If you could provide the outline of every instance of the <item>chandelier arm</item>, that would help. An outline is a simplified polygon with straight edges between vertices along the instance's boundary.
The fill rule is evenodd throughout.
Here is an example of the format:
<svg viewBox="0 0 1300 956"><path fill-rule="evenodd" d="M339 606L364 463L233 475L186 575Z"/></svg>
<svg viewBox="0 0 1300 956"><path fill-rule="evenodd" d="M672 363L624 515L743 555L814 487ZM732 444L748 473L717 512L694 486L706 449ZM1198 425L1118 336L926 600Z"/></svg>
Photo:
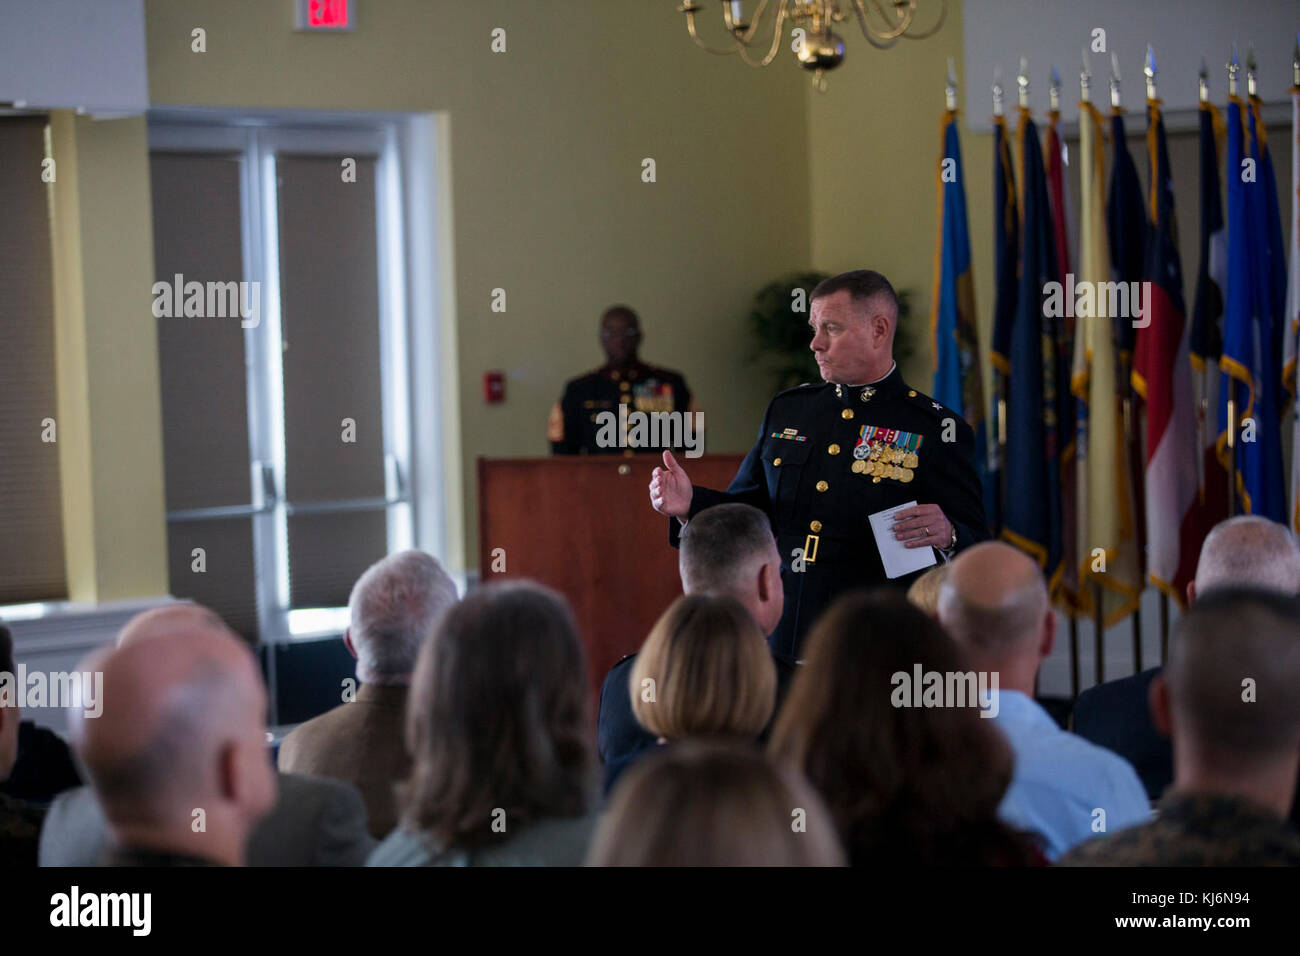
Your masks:
<svg viewBox="0 0 1300 956"><path fill-rule="evenodd" d="M884 50L890 49L897 44L897 38L883 40L879 39L871 32L870 27L863 22L862 24L864 37L870 45L877 49Z"/></svg>
<svg viewBox="0 0 1300 956"><path fill-rule="evenodd" d="M783 1L777 9L773 27L772 42L766 54L759 60L752 59L747 54L747 47L742 46L739 52L741 59L750 66L764 67L773 62L778 51L783 37L782 28L787 13L786 6ZM755 16L754 24L756 25L766 3L764 0Z"/></svg>
<svg viewBox="0 0 1300 956"><path fill-rule="evenodd" d="M903 35L910 25L915 12L915 0L909 0L907 12L902 18L896 29L885 31L879 31L872 28L866 18L866 9L863 0L852 0L852 6L855 16L864 35L870 41L874 39L892 46L894 40ZM871 0L872 5L882 20L888 24L889 20L879 0ZM879 43L872 43L880 48L888 48L879 46Z"/></svg>
<svg viewBox="0 0 1300 956"><path fill-rule="evenodd" d="M717 49L710 46L698 36L694 20L694 11L687 11L687 20L688 33L695 44L704 51L716 55L733 55L743 48L738 39L735 42L735 46L730 49Z"/></svg>
<svg viewBox="0 0 1300 956"><path fill-rule="evenodd" d="M919 40L928 38L936 33L941 29L945 22L948 9L948 0L941 0L941 11L939 19L933 27L926 31L919 33L914 33L904 34L903 38L914 40Z"/></svg>
<svg viewBox="0 0 1300 956"><path fill-rule="evenodd" d="M743 47L748 48L753 40L758 28L759 23L769 3L769 0L760 0L759 4L754 13L748 29L744 32L743 36L737 38ZM784 9L784 0L780 0L782 12ZM729 20L729 13L724 7L724 12Z"/></svg>

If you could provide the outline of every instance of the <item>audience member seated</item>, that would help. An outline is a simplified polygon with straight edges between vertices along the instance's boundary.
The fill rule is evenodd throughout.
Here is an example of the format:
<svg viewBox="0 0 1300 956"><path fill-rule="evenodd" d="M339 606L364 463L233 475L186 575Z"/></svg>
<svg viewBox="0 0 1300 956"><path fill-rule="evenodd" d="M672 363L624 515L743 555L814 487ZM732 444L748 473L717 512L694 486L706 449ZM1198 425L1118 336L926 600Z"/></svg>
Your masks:
<svg viewBox="0 0 1300 956"><path fill-rule="evenodd" d="M410 776L410 759L403 742L403 728L409 683L418 653L440 617L457 599L455 585L434 557L414 549L390 556L371 566L356 583L349 599L350 623L343 640L357 661L356 675L360 686L344 703L294 729L284 740L278 754L279 770L344 780L357 788L364 798L372 835L380 840L397 825L395 785Z"/></svg>
<svg viewBox="0 0 1300 956"><path fill-rule="evenodd" d="M949 563L943 562L932 567L915 580L907 590L906 597L915 606L932 617L937 617L937 609L939 589L948 572Z"/></svg>
<svg viewBox="0 0 1300 956"><path fill-rule="evenodd" d="M587 864L599 866L841 866L845 860L828 809L795 769L776 765L754 749L720 741L686 741L648 756L625 774L597 830Z"/></svg>
<svg viewBox="0 0 1300 956"><path fill-rule="evenodd" d="M774 715L777 683L776 670L766 640L742 605L732 597L694 594L678 598L655 624L637 656L627 682L633 715L639 726L659 744L694 737L724 737L756 742ZM648 751L640 750L616 759L606 767L606 788L610 790L624 769Z"/></svg>
<svg viewBox="0 0 1300 956"><path fill-rule="evenodd" d="M1150 686L1161 670L1157 666L1136 674L1097 685L1081 693L1075 703L1071 717L1073 731L1086 740L1119 754L1133 766L1151 803L1157 801L1172 779L1172 754L1168 739L1161 737L1151 719L1148 702Z"/></svg>
<svg viewBox="0 0 1300 956"><path fill-rule="evenodd" d="M348 783L326 779L279 772L275 806L255 827L247 840L247 866L361 866L376 843L366 830L366 810L360 794ZM59 795L52 804L40 834L39 862L42 867L101 866L111 862L112 852L108 823L91 787L78 787ZM197 616L201 622L216 618L209 610L187 602L136 616L118 636L118 647L146 636L168 636Z"/></svg>
<svg viewBox="0 0 1300 956"><path fill-rule="evenodd" d="M369 866L518 865L581 865L594 828L595 768L591 746L590 701L584 655L569 608L560 595L532 583L512 582L485 586L451 609L420 652L408 704L407 740L413 759L412 778L399 789L399 826L374 850Z"/></svg>
<svg viewBox="0 0 1300 956"><path fill-rule="evenodd" d="M1159 799L1173 778L1172 752L1169 741L1154 726L1148 702L1151 685L1161 669L1157 667L1091 688L1080 695L1075 705L1073 730L1088 740L1119 753L1135 767L1152 802ZM1293 534L1285 526L1259 516L1239 516L1220 523L1207 535L1201 550L1194 580L1187 585L1188 603L1216 589L1236 587L1256 587L1291 595L1300 594L1300 549ZM1292 820L1300 824L1300 799L1293 810Z"/></svg>
<svg viewBox="0 0 1300 956"><path fill-rule="evenodd" d="M960 652L935 621L894 592L851 592L836 600L809 634L806 660L776 721L768 751L800 768L828 805L851 864L885 868L899 866L1041 865L1046 862L1031 836L1013 830L998 820L997 811L1012 776L1012 751L990 721L981 717L975 685L969 686L970 700L927 707L903 685L919 672L954 676L969 669Z"/></svg>
<svg viewBox="0 0 1300 956"><path fill-rule="evenodd" d="M18 724L17 759L8 778L0 783L0 794L47 807L60 792L82 785L82 781L68 745L57 733L30 720L23 720Z"/></svg>
<svg viewBox="0 0 1300 956"><path fill-rule="evenodd" d="M0 793L0 867L35 867L37 859L37 843L44 812L38 805ZM20 711L16 701L9 700L7 694L0 696L0 782L9 776L17 757ZM15 675L15 666L12 636L7 628L0 624L0 675Z"/></svg>
<svg viewBox="0 0 1300 956"><path fill-rule="evenodd" d="M247 645L207 609L184 605L150 612L128 624L116 648L95 653L82 669L103 672L103 713L95 719L71 712L74 745L86 769L108 823L114 847L109 864L136 866L243 865L249 832L275 803L275 775L267 755L265 717L268 699L254 657ZM129 632L139 623L139 636Z"/></svg>
<svg viewBox="0 0 1300 956"><path fill-rule="evenodd" d="M731 503L709 508L697 515L682 531L679 555L679 572L684 593L726 595L737 599L748 611L764 636L770 634L780 621L784 607L784 593L781 580L781 560L767 515L750 505ZM638 724L633 715L629 680L637 655L631 654L618 661L606 676L601 689L598 724L598 750L605 769L607 790L618 770L641 751L654 746L657 739ZM777 674L777 700L778 706L795 671L796 663L783 655L772 654Z"/></svg>
<svg viewBox="0 0 1300 956"><path fill-rule="evenodd" d="M976 670L998 679L994 723L1006 736L1014 753L1014 777L998 812L1008 824L1041 835L1049 860L1094 835L1145 821L1151 813L1146 792L1131 765L1117 755L1063 729L1033 697L1039 667L1053 647L1057 623L1042 574L1032 559L1004 542L984 542L957 555L940 590L939 621L962 647Z"/></svg>
<svg viewBox="0 0 1300 956"><path fill-rule="evenodd" d="M353 786L337 780L278 772L277 800L271 812L259 821L247 840L246 865L253 867L362 867L376 844L366 829L365 805ZM91 867L105 865L112 858L108 824L90 787L78 787L59 795L50 808L40 834L39 865L43 867Z"/></svg>
<svg viewBox="0 0 1300 956"><path fill-rule="evenodd" d="M1167 664L1152 686L1152 710L1157 726L1173 740L1175 775L1173 785L1159 804L1155 821L1082 844L1061 860L1070 865L1251 867L1269 865L1300 866L1300 833L1284 819L1295 795L1300 754L1300 602L1295 597L1257 589L1218 589L1198 595L1198 601L1178 622L1171 637Z"/></svg>

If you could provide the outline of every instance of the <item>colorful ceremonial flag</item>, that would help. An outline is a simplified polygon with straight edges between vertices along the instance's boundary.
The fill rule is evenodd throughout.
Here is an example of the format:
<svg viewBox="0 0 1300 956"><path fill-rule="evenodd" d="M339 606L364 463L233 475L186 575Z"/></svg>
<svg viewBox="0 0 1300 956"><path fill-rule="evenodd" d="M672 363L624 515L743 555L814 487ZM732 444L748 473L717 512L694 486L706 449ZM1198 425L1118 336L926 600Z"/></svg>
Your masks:
<svg viewBox="0 0 1300 956"><path fill-rule="evenodd" d="M960 412L975 432L976 468L983 486L986 509L996 497L995 475L991 475L972 277L971 252L956 110L945 111L941 134L942 149L938 172L938 236L936 246L936 263L931 312L931 343L934 366L933 394L937 401Z"/></svg>
<svg viewBox="0 0 1300 956"><path fill-rule="evenodd" d="M1269 313L1273 318L1274 356L1280 355L1286 327L1285 322L1288 264L1288 255L1283 236L1275 171L1267 141L1266 129L1261 115L1262 101L1256 96L1250 96L1250 127L1253 151L1259 161L1259 184L1264 188L1251 192L1259 209L1264 229L1263 236L1267 243L1267 251L1261 266Z"/></svg>
<svg viewBox="0 0 1300 956"><path fill-rule="evenodd" d="M1239 511L1286 522L1280 439L1279 405L1281 386L1282 315L1270 266L1270 253L1280 259L1283 249L1270 250L1269 202L1276 211L1276 192L1267 190L1271 162L1259 133L1262 128L1252 110L1245 109L1238 97L1230 97L1228 114L1227 186L1228 230L1228 272L1224 327L1218 449L1223 467L1236 470L1236 493ZM1229 447L1229 402L1233 402L1236 421L1235 451Z"/></svg>
<svg viewBox="0 0 1300 956"><path fill-rule="evenodd" d="M1078 580L1100 585L1103 620L1108 628L1138 608L1143 584L1139 567L1130 466L1117 380L1118 364L1108 297L1095 294L1110 282L1111 264L1106 231L1103 121L1100 113L1089 102L1081 103L1080 134L1081 219L1078 282L1093 290L1092 306L1076 316L1072 390L1078 400L1079 512ZM1083 607L1093 609L1091 588L1079 588ZM1100 563L1094 549L1103 551Z"/></svg>
<svg viewBox="0 0 1300 956"><path fill-rule="evenodd" d="M1217 459L1216 450L1220 376L1219 363L1222 352L1222 325L1227 274L1226 233L1222 209L1218 160L1223 124L1217 108L1207 101L1200 104L1200 211L1199 262L1189 341L1197 430L1199 503L1207 529L1228 516L1226 474Z"/></svg>
<svg viewBox="0 0 1300 956"><path fill-rule="evenodd" d="M1136 168L1128 148L1123 111L1117 108L1111 112L1111 178L1107 202L1107 218L1113 281L1129 284L1142 281L1147 237L1146 202ZM1130 480L1137 524L1139 565L1145 581L1146 567L1146 547L1145 486L1142 468L1145 457L1139 424L1139 412L1131 385L1131 377L1135 332L1129 319L1111 317L1120 364L1118 385L1125 419L1131 466Z"/></svg>
<svg viewBox="0 0 1300 956"><path fill-rule="evenodd" d="M1079 593L1078 558L1078 508L1079 481L1076 442L1078 414L1074 394L1068 386L1072 375L1075 316L1073 308L1066 308L1055 320L1057 403L1057 419L1061 446L1059 464L1062 505L1061 511L1063 572L1061 596L1068 611L1087 606ZM1069 281L1071 262L1068 236L1070 228L1065 186L1065 149L1059 133L1059 111L1054 110L1049 113L1049 123L1045 136L1044 159L1056 272L1054 279L1065 287Z"/></svg>
<svg viewBox="0 0 1300 956"><path fill-rule="evenodd" d="M1286 363L1284 367L1284 382L1296 403L1294 407L1291 484L1291 525L1293 530L1300 534L1300 391L1296 384L1296 366L1297 354L1300 350L1300 85L1291 90L1292 108L1291 154L1292 158L1290 239L1289 246L1289 273L1287 299ZM1300 36L1296 43L1300 47Z"/></svg>
<svg viewBox="0 0 1300 956"><path fill-rule="evenodd" d="M1059 594L1062 575L1061 487L1060 483L1056 321L1045 316L1044 298L1057 273L1046 179L1038 133L1027 109L1020 109L1020 145L1022 153L1020 271L1015 316L1010 335L1010 354L1006 378L1007 416L1002 537L1034 557L1045 571L1053 598Z"/></svg>
<svg viewBox="0 0 1300 956"><path fill-rule="evenodd" d="M1019 216L1013 159L1004 117L994 116L994 204L995 302L991 356L994 380L992 418L995 457L992 478L997 489L991 508L986 501L986 513L991 533L1001 534L1003 502L1006 495L1004 464L1000 459L1005 443L1005 421L1006 377L1009 371L1011 331L1016 309L1019 242Z"/></svg>
<svg viewBox="0 0 1300 956"><path fill-rule="evenodd" d="M1173 185L1159 100L1148 100L1149 213L1150 217L1142 294L1145 305L1137 322L1132 385L1144 402L1146 422L1146 456L1145 485L1148 553L1147 568L1150 581L1181 604L1185 598L1187 583L1193 579L1204 533L1198 502L1196 423L1189 355L1189 332L1183 294L1183 280L1177 238Z"/></svg>

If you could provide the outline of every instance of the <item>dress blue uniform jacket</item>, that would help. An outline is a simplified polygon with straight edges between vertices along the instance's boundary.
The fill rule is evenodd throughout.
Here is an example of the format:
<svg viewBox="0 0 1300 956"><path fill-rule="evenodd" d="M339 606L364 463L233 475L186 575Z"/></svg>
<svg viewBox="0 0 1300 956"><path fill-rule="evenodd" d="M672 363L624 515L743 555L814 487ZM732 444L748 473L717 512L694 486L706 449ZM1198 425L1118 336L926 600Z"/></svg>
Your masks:
<svg viewBox="0 0 1300 956"><path fill-rule="evenodd" d="M803 637L822 610L845 590L880 585L908 586L920 572L893 580L887 579L869 522L869 515L910 501L938 504L957 531L956 551L989 537L974 460L974 432L960 415L908 386L896 366L884 379L866 386L839 386L828 383L807 384L779 393L770 403L756 441L726 492L695 486L688 518L713 505L731 502L749 503L768 513L781 555L785 602L785 615L769 640L774 652L799 659ZM900 449L914 447L915 467L883 476L854 470L855 446L877 428L891 430L887 440ZM677 545L680 523L670 518L670 542Z"/></svg>

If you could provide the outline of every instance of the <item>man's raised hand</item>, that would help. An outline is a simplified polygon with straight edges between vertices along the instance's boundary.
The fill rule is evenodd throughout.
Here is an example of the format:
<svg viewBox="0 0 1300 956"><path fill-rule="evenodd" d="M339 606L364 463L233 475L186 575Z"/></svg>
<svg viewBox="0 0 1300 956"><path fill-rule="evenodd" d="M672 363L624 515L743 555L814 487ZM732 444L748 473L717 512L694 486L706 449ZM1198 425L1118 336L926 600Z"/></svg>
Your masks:
<svg viewBox="0 0 1300 956"><path fill-rule="evenodd" d="M655 510L669 517L676 517L683 520L688 516L693 490L691 482L683 468L677 463L671 452L664 450L663 455L663 466L654 469L649 487L650 501Z"/></svg>

